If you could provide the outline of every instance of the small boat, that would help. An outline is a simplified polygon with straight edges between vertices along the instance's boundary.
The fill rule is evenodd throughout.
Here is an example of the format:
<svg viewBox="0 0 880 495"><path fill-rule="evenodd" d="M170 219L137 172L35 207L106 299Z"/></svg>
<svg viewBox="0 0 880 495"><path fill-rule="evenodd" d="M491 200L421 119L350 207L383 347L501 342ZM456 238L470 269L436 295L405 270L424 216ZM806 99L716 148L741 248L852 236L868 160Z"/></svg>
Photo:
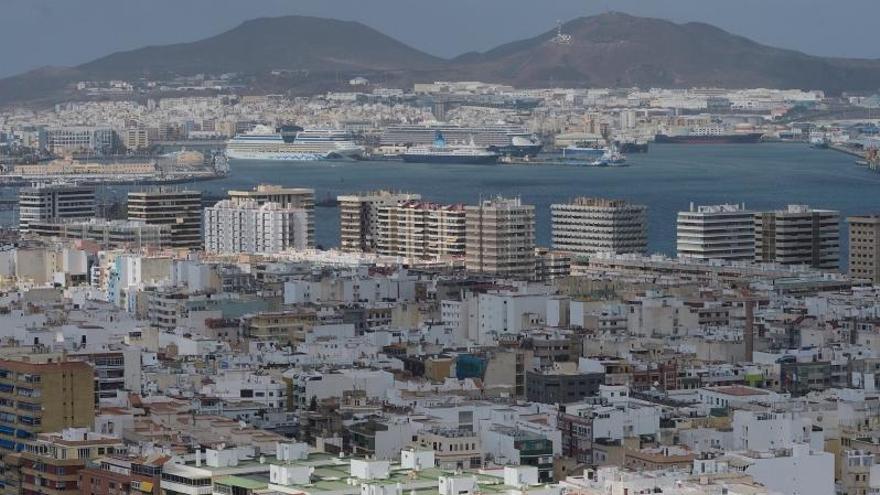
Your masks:
<svg viewBox="0 0 880 495"><path fill-rule="evenodd" d="M626 162L626 157L617 150L616 146L613 146L604 152L602 156L592 162L591 165L600 167L623 166Z"/></svg>

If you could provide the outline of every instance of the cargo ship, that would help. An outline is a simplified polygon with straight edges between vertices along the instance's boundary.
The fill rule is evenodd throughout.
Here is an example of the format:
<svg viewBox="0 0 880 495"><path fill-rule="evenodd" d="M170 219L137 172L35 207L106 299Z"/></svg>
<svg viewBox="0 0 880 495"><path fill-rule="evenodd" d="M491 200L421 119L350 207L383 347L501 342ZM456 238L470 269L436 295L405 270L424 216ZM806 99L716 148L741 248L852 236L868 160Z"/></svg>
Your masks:
<svg viewBox="0 0 880 495"><path fill-rule="evenodd" d="M648 143L643 141L616 141L615 143L618 149L622 153L628 154L639 153L647 153L649 149Z"/></svg>
<svg viewBox="0 0 880 495"><path fill-rule="evenodd" d="M430 146L413 146L401 155L405 162L414 163L473 164L487 165L497 163L500 155L493 151L476 146L473 142L464 146L448 146L442 133L437 132L434 143Z"/></svg>
<svg viewBox="0 0 880 495"><path fill-rule="evenodd" d="M698 127L681 129L674 132L656 134L654 143L671 144L752 144L760 142L764 133L756 132L738 132L731 128L723 126L708 126L704 127Z"/></svg>

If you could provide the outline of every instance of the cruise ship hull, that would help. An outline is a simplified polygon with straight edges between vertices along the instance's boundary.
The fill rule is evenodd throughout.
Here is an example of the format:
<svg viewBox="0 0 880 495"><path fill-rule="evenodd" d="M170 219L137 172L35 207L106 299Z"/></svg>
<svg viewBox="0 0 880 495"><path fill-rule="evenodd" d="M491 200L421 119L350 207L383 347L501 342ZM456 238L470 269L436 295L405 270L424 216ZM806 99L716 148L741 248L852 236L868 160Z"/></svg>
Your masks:
<svg viewBox="0 0 880 495"><path fill-rule="evenodd" d="M441 164L464 164L487 165L497 164L498 159L498 155L493 154L489 155L480 155L468 156L464 155L424 154L404 154L402 157L405 162L412 163Z"/></svg>
<svg viewBox="0 0 880 495"><path fill-rule="evenodd" d="M227 150L226 155L227 159L241 161L270 161L293 162L323 161L328 160L356 160L362 157L361 152L355 151L348 154L337 152L324 153L310 152L271 152Z"/></svg>
<svg viewBox="0 0 880 495"><path fill-rule="evenodd" d="M763 135L762 133L749 133L747 134L706 135L690 135L672 136L658 133L655 137L655 143L672 144L752 144L760 142Z"/></svg>

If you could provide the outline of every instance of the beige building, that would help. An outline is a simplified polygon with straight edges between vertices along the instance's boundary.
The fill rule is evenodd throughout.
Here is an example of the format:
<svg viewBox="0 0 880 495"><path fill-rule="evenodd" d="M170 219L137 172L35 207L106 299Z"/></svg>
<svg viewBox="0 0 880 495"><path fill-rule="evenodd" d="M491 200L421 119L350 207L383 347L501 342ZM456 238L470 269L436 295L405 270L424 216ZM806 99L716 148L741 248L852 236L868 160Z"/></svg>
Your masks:
<svg viewBox="0 0 880 495"><path fill-rule="evenodd" d="M27 176L62 175L149 175L156 173L156 165L152 162L144 162L100 163L76 162L68 159L60 159L44 164L14 165L14 173Z"/></svg>
<svg viewBox="0 0 880 495"><path fill-rule="evenodd" d="M783 210L755 213L755 262L773 262L789 265L808 265L815 268L836 270L839 266L840 224L839 212L831 210L816 210L804 205L789 205Z"/></svg>
<svg viewBox="0 0 880 495"><path fill-rule="evenodd" d="M847 219L849 226L849 269L851 277L871 280L875 283L880 283L880 215L873 215L869 216L854 216Z"/></svg>
<svg viewBox="0 0 880 495"><path fill-rule="evenodd" d="M44 432L55 432L69 427L88 428L92 426L95 415L95 380L93 368L86 362L68 361L56 354L34 354L15 359L0 359L0 404L3 410L0 415L0 452L7 467L4 477L3 493L20 493L23 487L18 485L21 478L17 469L13 470L9 467L24 464L15 452L20 452L29 446L29 440Z"/></svg>
<svg viewBox="0 0 880 495"><path fill-rule="evenodd" d="M340 250L350 252L376 252L378 248L379 232L379 212L382 207L395 206L401 202L421 200L420 194L401 193L388 191L375 191L359 194L338 196L340 215Z"/></svg>
<svg viewBox="0 0 880 495"><path fill-rule="evenodd" d="M435 259L443 257L463 257L465 253L465 240L466 232L465 211L463 205L441 205L418 201L406 201L393 205L380 207L378 215L378 227L377 252L382 255L403 257L409 259Z"/></svg>
<svg viewBox="0 0 880 495"><path fill-rule="evenodd" d="M127 205L128 213L128 220L141 222L151 225L171 225L171 246L177 248L198 248L202 246L202 196L200 191L151 190L153 191L129 192Z"/></svg>
<svg viewBox="0 0 880 495"><path fill-rule="evenodd" d="M305 342L306 335L317 323L317 313L312 310L301 310L297 311L269 312L245 316L242 322L246 337L258 341L273 341L284 344L299 344Z"/></svg>
<svg viewBox="0 0 880 495"><path fill-rule="evenodd" d="M70 494L80 495L79 473L90 460L123 450L124 444L120 437L90 432L85 428L69 428L60 432L50 433L41 433L36 440L29 442L21 457L20 468L22 493L51 493L55 495Z"/></svg>
<svg viewBox="0 0 880 495"><path fill-rule="evenodd" d="M535 272L535 213L534 206L522 204L519 198L498 198L482 201L479 205L466 207L466 267L469 271L497 276L524 279L534 278Z"/></svg>
<svg viewBox="0 0 880 495"><path fill-rule="evenodd" d="M144 150L150 146L149 134L147 129L142 127L138 127L134 128L129 128L124 130L122 134L123 138L123 143L126 149L131 151L140 150Z"/></svg>
<svg viewBox="0 0 880 495"><path fill-rule="evenodd" d="M647 252L647 207L620 200L580 197L566 204L555 204L551 206L553 249L570 252L577 255L590 255L598 252L629 253L638 253L643 254Z"/></svg>
<svg viewBox="0 0 880 495"><path fill-rule="evenodd" d="M269 202L278 204L283 208L292 208L305 210L308 218L308 238L307 245L309 249L315 247L315 224L314 220L315 202L315 190L308 188L292 188L267 184L260 184L250 191L229 190L228 194L231 200L236 203L241 203L252 199L259 207Z"/></svg>
<svg viewBox="0 0 880 495"><path fill-rule="evenodd" d="M482 467L482 458L480 437L477 433L464 429L436 428L428 428L419 432L416 443L419 447L433 450L434 452L436 466L440 469L450 470L463 469L477 469Z"/></svg>

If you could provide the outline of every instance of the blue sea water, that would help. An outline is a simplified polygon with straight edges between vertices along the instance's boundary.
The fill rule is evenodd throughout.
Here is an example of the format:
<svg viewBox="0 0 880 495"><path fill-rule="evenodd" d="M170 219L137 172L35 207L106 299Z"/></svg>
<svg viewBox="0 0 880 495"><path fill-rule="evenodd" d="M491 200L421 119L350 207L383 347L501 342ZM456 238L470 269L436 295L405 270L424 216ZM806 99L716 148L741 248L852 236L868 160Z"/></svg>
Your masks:
<svg viewBox="0 0 880 495"><path fill-rule="evenodd" d="M538 243L549 246L550 232L550 205L580 196L595 196L625 199L648 206L649 249L653 252L675 255L675 218L678 211L687 209L690 204L745 203L749 209L777 209L789 204L807 204L813 207L840 210L842 215L880 213L880 175L856 165L854 157L830 150L817 150L801 144L766 143L753 145L653 145L648 154L629 154L629 166L620 168L595 168L560 165L499 165L495 166L410 164L399 162L232 162L230 175L224 179L179 186L203 190L210 195L223 195L229 189L247 189L261 183L314 188L318 199L349 193L383 188L420 193L425 200L446 203L456 202L471 203L496 195L520 196L524 203L536 205ZM330 247L338 245L338 209L318 208L316 212L316 239L319 246ZM103 192L120 195L131 188L116 186ZM842 221L842 259L846 252L846 228Z"/></svg>
<svg viewBox="0 0 880 495"><path fill-rule="evenodd" d="M409 164L397 162L322 162L304 163L232 162L230 176L222 180L192 185L216 194L231 188L249 188L261 182L315 188L317 198L382 188L421 193L424 199L439 202L475 203L481 198L497 195L520 196L524 203L536 205L538 243L548 246L550 237L550 205L579 196L595 196L625 199L648 206L650 251L675 254L675 220L677 211L688 209L689 204L744 203L751 209L775 209L790 204L807 204L813 207L841 210L842 216L880 212L880 175L856 165L854 157L830 150L817 150L801 144L769 143L753 145L653 145L648 154L630 154L628 168L594 168L559 165L502 165L494 166ZM334 208L318 208L316 214L317 244L328 247L338 245L338 211ZM842 253L846 252L845 225L842 221L843 246Z"/></svg>

